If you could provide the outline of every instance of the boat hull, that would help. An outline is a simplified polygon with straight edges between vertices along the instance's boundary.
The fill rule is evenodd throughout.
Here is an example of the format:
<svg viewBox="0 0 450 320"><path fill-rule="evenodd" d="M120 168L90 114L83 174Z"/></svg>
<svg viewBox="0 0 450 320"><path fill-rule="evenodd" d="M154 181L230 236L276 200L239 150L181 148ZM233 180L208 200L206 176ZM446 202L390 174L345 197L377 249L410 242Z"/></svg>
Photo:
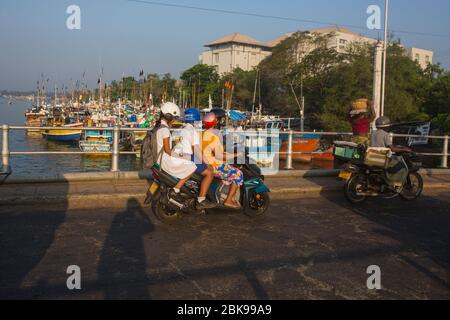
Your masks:
<svg viewBox="0 0 450 320"><path fill-rule="evenodd" d="M56 141L66 142L79 141L81 137L81 131L79 130L48 130L43 133L44 136L47 140Z"/></svg>
<svg viewBox="0 0 450 320"><path fill-rule="evenodd" d="M318 134L306 134L304 135L294 135L292 141L292 160L307 163L311 162L312 158L313 157L311 153L317 150L319 146L321 136ZM286 160L287 156L288 148L288 134L280 134L281 141L280 154L280 160ZM304 152L306 154L300 154Z"/></svg>
<svg viewBox="0 0 450 320"><path fill-rule="evenodd" d="M84 152L111 152L111 143L107 142L95 141L80 141L80 150Z"/></svg>

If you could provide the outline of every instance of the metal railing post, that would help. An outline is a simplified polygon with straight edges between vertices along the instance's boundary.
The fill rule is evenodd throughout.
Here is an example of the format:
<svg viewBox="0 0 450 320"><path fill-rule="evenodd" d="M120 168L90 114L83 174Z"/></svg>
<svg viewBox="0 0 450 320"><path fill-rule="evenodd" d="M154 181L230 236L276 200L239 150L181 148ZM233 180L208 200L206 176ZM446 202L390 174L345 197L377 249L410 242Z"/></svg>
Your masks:
<svg viewBox="0 0 450 320"><path fill-rule="evenodd" d="M3 171L10 173L10 167L9 158L10 154L9 145L9 126L5 124L2 127L2 161Z"/></svg>
<svg viewBox="0 0 450 320"><path fill-rule="evenodd" d="M293 139L293 133L292 129L289 133L288 140L287 153L286 160L286 164L285 169L287 170L291 170L293 169L292 162L292 157Z"/></svg>
<svg viewBox="0 0 450 320"><path fill-rule="evenodd" d="M448 147L449 137L447 134L444 139L443 150L442 154L443 152L441 167L444 168L448 168Z"/></svg>
<svg viewBox="0 0 450 320"><path fill-rule="evenodd" d="M112 162L111 171L114 172L118 172L119 170L119 142L120 128L117 126L115 126L113 132L113 143L112 158Z"/></svg>

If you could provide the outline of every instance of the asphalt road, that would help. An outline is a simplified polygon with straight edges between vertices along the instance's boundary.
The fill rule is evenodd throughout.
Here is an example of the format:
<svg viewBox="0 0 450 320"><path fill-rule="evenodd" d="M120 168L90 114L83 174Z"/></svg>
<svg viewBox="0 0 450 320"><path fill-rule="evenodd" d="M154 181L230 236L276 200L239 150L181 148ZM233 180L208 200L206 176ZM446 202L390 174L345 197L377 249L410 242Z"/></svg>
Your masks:
<svg viewBox="0 0 450 320"><path fill-rule="evenodd" d="M373 200L362 206L352 207L338 194L325 194L321 197L274 201L266 219L254 221L239 213L216 212L205 217L184 217L177 226L162 225L135 199L131 199L126 207L109 209L114 203L105 204L103 209L89 210L68 209L62 204L51 207L28 206L0 207L0 298L67 299L83 298L88 299L450 299L450 192L441 190L430 191L416 202L408 203L398 200L385 201ZM78 265L81 270L81 290L68 290L66 269L69 265ZM369 290L366 283L369 276L366 272L370 265L380 266L382 290Z"/></svg>

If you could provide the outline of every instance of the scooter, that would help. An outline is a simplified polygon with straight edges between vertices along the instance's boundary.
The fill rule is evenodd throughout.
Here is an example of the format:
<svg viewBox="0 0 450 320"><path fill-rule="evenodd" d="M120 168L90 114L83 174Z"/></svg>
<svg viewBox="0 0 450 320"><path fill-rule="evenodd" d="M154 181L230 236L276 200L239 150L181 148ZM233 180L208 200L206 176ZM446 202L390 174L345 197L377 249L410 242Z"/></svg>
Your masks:
<svg viewBox="0 0 450 320"><path fill-rule="evenodd" d="M162 222L170 224L175 222L184 214L204 214L207 210L198 210L196 207L196 202L200 189L201 182L203 177L195 173L184 185L177 200L173 199L169 196L169 190L175 186L178 181L178 179L170 175L162 170L159 165L155 164L152 168L153 181L149 188L145 202L146 205L151 205L152 210L156 217ZM264 183L264 178L259 167L251 163L248 157L248 152L246 149L246 159L245 164L236 166L243 172L244 178L244 183L236 193L235 200L241 204L243 212L248 216L254 218L263 216L266 212L269 206L270 200L269 194L270 190ZM222 180L215 177L209 189L207 197L209 201L217 204L217 208L230 209L223 205L228 193L230 187L224 184Z"/></svg>

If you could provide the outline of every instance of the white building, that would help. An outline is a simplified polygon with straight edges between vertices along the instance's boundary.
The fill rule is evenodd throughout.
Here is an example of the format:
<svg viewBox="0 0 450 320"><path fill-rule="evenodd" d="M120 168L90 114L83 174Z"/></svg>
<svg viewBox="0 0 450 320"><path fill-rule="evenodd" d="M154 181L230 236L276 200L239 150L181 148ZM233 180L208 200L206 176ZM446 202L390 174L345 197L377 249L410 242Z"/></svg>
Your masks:
<svg viewBox="0 0 450 320"><path fill-rule="evenodd" d="M292 35L292 33L288 33L268 42L261 42L248 36L238 33L233 33L210 43L204 46L209 49L199 56L199 62L207 65L214 66L219 74L227 73L237 68L241 68L245 71L249 71L258 65L261 61L272 53L272 49L282 41ZM376 44L378 40L360 35L345 28L335 27L327 27L308 30L313 34L332 34L329 44L329 48L335 48L338 53L345 53L349 44L357 42L364 43ZM406 48L407 56L419 63L422 68L426 68L427 64L432 64L433 58L433 51L416 48Z"/></svg>
<svg viewBox="0 0 450 320"><path fill-rule="evenodd" d="M415 48L406 48L406 52L408 57L413 60L417 61L422 68L424 69L430 64L432 64L434 52L432 51L423 49Z"/></svg>
<svg viewBox="0 0 450 320"><path fill-rule="evenodd" d="M271 54L271 47L248 36L237 33L232 34L216 40L206 45L204 45L210 49L202 53L199 58L200 63L206 64L215 67L217 72L220 74L228 73L237 68L240 68L246 71L252 70L255 67L265 58Z"/></svg>

